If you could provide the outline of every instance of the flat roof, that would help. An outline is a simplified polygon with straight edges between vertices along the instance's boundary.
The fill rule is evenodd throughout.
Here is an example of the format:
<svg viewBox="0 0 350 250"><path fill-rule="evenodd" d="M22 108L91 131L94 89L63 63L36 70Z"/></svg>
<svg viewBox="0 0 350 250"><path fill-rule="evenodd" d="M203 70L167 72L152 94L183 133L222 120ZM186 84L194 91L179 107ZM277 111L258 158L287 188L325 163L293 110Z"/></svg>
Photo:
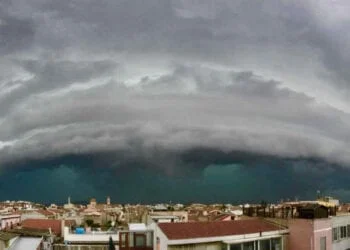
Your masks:
<svg viewBox="0 0 350 250"><path fill-rule="evenodd" d="M21 238L17 239L9 249L10 250L24 250L22 249L29 250L37 250L42 240L41 238L27 237L19 237Z"/></svg>

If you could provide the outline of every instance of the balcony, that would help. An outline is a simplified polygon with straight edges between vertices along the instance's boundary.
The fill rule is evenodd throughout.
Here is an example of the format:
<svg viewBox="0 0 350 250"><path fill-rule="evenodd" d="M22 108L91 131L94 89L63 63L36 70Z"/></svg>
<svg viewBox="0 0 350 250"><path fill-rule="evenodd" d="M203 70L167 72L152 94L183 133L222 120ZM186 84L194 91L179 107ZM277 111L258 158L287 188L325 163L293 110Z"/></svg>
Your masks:
<svg viewBox="0 0 350 250"><path fill-rule="evenodd" d="M153 250L153 231L139 231L135 232L127 231L121 231L123 232L119 232L119 249L122 250Z"/></svg>

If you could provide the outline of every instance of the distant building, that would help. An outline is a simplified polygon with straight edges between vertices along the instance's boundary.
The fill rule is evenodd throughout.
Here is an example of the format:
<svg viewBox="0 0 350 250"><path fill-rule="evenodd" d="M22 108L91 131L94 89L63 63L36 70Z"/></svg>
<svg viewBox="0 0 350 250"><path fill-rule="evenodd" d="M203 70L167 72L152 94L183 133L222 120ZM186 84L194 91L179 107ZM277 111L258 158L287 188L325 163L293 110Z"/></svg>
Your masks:
<svg viewBox="0 0 350 250"><path fill-rule="evenodd" d="M75 221L69 220L63 220L43 219L28 219L22 222L22 228L25 229L32 229L45 231L58 237L62 237L64 228L66 226L70 227L75 225Z"/></svg>
<svg viewBox="0 0 350 250"><path fill-rule="evenodd" d="M168 223L175 222L188 222L188 212L186 211L160 211L156 212L152 212L147 215L147 224L149 224L153 222L158 223L165 223L170 222Z"/></svg>
<svg viewBox="0 0 350 250"><path fill-rule="evenodd" d="M12 214L8 215L1 215L0 218L0 230L11 229L15 226L17 226L21 221L21 216L18 214Z"/></svg>
<svg viewBox="0 0 350 250"><path fill-rule="evenodd" d="M93 198L90 200L90 204L88 204L88 208L92 209L96 209L96 207L97 203L95 198Z"/></svg>
<svg viewBox="0 0 350 250"><path fill-rule="evenodd" d="M22 211L20 212L22 221L28 219L55 219L56 216L54 212L49 211L49 210L40 209L38 210L28 210Z"/></svg>
<svg viewBox="0 0 350 250"><path fill-rule="evenodd" d="M75 208L74 204L71 203L71 199L72 198L68 197L68 202L66 205L65 203L63 207L65 208L63 209L74 209Z"/></svg>

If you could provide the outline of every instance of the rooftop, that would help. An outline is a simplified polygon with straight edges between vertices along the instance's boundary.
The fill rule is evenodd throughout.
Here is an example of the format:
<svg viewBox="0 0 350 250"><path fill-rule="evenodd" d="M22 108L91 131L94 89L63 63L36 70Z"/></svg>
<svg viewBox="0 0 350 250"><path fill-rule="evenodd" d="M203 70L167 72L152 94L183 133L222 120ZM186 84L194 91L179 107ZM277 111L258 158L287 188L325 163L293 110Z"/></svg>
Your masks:
<svg viewBox="0 0 350 250"><path fill-rule="evenodd" d="M61 222L60 220L46 219L28 219L22 222L22 226L23 228L40 229L44 229L49 230L50 227L52 231L56 236L62 235L61 234Z"/></svg>
<svg viewBox="0 0 350 250"><path fill-rule="evenodd" d="M19 234L4 232L0 232L0 240L5 241L11 240L12 239L20 235L17 235Z"/></svg>
<svg viewBox="0 0 350 250"><path fill-rule="evenodd" d="M8 249L11 250L24 250L22 249L29 250L37 250L42 240L41 238L27 237L21 237L15 241L13 245Z"/></svg>
<svg viewBox="0 0 350 250"><path fill-rule="evenodd" d="M183 239L198 238L216 237L234 235L240 235L257 233L262 232L277 231L285 228L280 227L259 219L252 220L248 220L209 222L200 222L178 223L162 223L158 224L160 228L167 237L168 239L173 240Z"/></svg>

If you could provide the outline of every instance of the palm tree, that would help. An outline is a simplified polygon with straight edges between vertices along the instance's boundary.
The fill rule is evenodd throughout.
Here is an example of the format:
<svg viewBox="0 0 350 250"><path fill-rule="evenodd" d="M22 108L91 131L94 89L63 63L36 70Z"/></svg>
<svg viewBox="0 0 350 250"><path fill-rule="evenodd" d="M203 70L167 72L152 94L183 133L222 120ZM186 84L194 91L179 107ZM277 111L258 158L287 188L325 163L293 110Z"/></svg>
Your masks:
<svg viewBox="0 0 350 250"><path fill-rule="evenodd" d="M109 241L109 245L108 250L116 250L112 237L110 235Z"/></svg>

